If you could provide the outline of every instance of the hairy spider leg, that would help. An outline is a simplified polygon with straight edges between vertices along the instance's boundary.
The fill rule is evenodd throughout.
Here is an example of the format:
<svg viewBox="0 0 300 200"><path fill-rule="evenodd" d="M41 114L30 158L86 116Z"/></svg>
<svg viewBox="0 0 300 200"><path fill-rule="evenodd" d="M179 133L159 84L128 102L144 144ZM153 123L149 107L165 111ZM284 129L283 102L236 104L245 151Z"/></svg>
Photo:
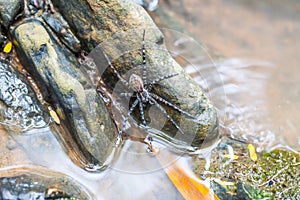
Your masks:
<svg viewBox="0 0 300 200"><path fill-rule="evenodd" d="M137 92L136 94L137 100L139 101L139 105L140 113L142 120L142 122L146 129L147 134L148 133L147 135L145 141L144 139L144 143L148 145L149 152L150 151L152 152L153 149L152 144L153 139L151 135L148 132L148 129L147 124L145 118L144 112L143 103Z"/></svg>
<svg viewBox="0 0 300 200"><path fill-rule="evenodd" d="M193 119L196 119L196 117L185 111L181 109L175 105L169 102L163 98L153 93L149 92L149 95L155 99L174 109L181 113L182 114L183 114Z"/></svg>
<svg viewBox="0 0 300 200"><path fill-rule="evenodd" d="M144 86L148 85L147 84L147 71L146 56L145 41L145 29L143 32L142 47L142 54L143 62L142 60L143 64L142 73L142 78Z"/></svg>
<svg viewBox="0 0 300 200"><path fill-rule="evenodd" d="M140 97L139 98L139 94L135 92L136 95L135 95L131 93L121 93L120 95L124 97L129 97L136 96L136 97L139 102L139 106L140 114L142 119L142 123L145 127L146 128L146 132L148 132L147 129L148 129L147 124L145 118L144 112L143 103ZM152 142L153 140L152 136L148 133L146 137L148 139L145 139L144 143L148 145L149 150L152 151Z"/></svg>
<svg viewBox="0 0 300 200"><path fill-rule="evenodd" d="M151 84L156 84L156 83L166 79L171 78L175 76L179 75L179 73L173 73L165 75L164 75L157 78L152 81Z"/></svg>
<svg viewBox="0 0 300 200"><path fill-rule="evenodd" d="M123 97L129 97L133 96L133 93L120 93L120 96Z"/></svg>
<svg viewBox="0 0 300 200"><path fill-rule="evenodd" d="M138 98L137 101L136 99L130 108L123 122L122 121L122 126L119 132L115 143L115 147L118 147L120 143L121 143L123 130L124 130L127 122L130 116L134 109L137 105L139 101Z"/></svg>
<svg viewBox="0 0 300 200"><path fill-rule="evenodd" d="M150 96L149 98L154 104L158 108L164 113L165 117L167 117L171 122L179 131L180 133L184 134L184 133L174 120L172 118L166 111L155 99Z"/></svg>
<svg viewBox="0 0 300 200"><path fill-rule="evenodd" d="M117 76L120 81L126 86L130 89L132 89L132 88L128 82L123 78L122 77L116 69L112 64L109 59L103 48L100 46L100 48L101 48L105 58L108 63L109 66L114 72Z"/></svg>
<svg viewBox="0 0 300 200"><path fill-rule="evenodd" d="M147 124L145 120L144 110L143 107L143 103L141 99L142 98L140 98L138 93L136 93L137 100L139 101L139 107L140 113L142 120L143 125L144 125L146 128Z"/></svg>
<svg viewBox="0 0 300 200"><path fill-rule="evenodd" d="M161 81L166 79L171 78L178 75L178 73L172 73L170 74L169 74L159 77L155 79L150 83L149 84L147 90L148 88L148 92L150 92L152 89L153 85Z"/></svg>

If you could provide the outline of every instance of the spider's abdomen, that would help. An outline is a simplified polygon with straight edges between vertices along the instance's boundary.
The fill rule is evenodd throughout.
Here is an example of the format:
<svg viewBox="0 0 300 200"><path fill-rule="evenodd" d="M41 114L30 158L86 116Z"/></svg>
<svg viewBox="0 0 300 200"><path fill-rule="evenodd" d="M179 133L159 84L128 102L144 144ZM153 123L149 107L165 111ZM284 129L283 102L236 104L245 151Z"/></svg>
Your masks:
<svg viewBox="0 0 300 200"><path fill-rule="evenodd" d="M136 75L137 74L132 74L130 77L129 82L130 86L137 92L140 93L144 90L143 86L143 82L140 76Z"/></svg>

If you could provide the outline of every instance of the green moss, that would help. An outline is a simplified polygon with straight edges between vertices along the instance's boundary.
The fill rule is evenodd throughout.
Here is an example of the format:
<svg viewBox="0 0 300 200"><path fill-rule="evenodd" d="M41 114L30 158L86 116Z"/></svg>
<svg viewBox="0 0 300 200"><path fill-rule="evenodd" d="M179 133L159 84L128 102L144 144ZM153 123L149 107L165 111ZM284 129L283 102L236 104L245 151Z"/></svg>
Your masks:
<svg viewBox="0 0 300 200"><path fill-rule="evenodd" d="M221 145L213 152L211 168L208 170L214 174L206 176L212 180L217 179L226 182L230 182L241 183L242 186L234 188L224 187L227 192L233 192L237 195L232 195L232 199L238 199L248 197L252 199L300 199L300 190L299 186L300 178L300 157L299 153L294 152L281 149L276 149L270 152L263 152L259 157L258 161L254 162L249 157L247 148L247 144L243 144L235 142L227 142L234 150L235 154L240 157L236 160L229 162L229 160L223 156L229 152L225 147ZM205 162L197 158L195 161L194 171L200 175L203 174ZM218 187L215 191L222 198L222 194Z"/></svg>

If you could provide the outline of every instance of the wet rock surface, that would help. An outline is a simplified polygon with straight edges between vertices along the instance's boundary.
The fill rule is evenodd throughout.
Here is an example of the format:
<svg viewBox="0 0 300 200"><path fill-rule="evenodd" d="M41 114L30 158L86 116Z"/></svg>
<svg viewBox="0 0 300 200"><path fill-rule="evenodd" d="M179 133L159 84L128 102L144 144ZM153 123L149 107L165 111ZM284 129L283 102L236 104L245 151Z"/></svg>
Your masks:
<svg viewBox="0 0 300 200"><path fill-rule="evenodd" d="M163 36L146 13L139 7L130 1L76 1L62 2L54 1L59 13L55 9L50 1L38 0L25 1L26 8L22 20L16 20L23 9L23 5L10 14L13 20L1 25L5 27L5 35L9 30L9 39L13 41L14 46L12 51L16 51L23 66L33 78L41 94L35 91L36 95L41 96L40 102L44 111L49 113L53 120L50 127L72 161L80 167L90 171L97 171L106 167L110 164L113 147L118 132L112 119L118 114L111 111L111 104L107 109L105 103L117 101L113 96L120 83L115 72L107 66L108 62L103 56L103 50L122 77L127 81L133 72L142 77L141 70L142 62L141 47L143 40L142 34L145 29L145 43L148 77L150 81L171 73L178 73L178 75L153 86L153 92L178 107L196 117L192 118L184 115L172 107L160 103L166 111L183 130L185 134L177 134L178 128L168 120L162 127L155 127L161 121L159 117L149 119L150 115L151 105L145 106L147 122L151 123L151 127L162 130L172 142L184 142L200 148L205 140L212 142L218 137L218 125L216 112L211 103L201 89L181 68L172 58L163 45ZM49 185L61 186L56 182L63 182L67 186L69 182L64 178L52 180L40 178L36 173L35 169L30 169L25 175L12 170L10 174L3 174L0 183L4 189L3 198L15 198L52 199L48 189L54 189ZM75 199L92 199L84 196L78 197L77 192L84 191L79 187L60 187L53 194L58 198ZM90 58L95 61L97 67L87 69L80 65L78 61ZM110 95L104 96L94 86L98 84L99 76ZM52 146L46 142L42 144L42 137L38 135L36 140L32 139L33 147ZM134 112L135 120L141 124L141 119L137 108ZM86 58L84 51L90 53L91 49L96 55ZM47 172L47 178L52 177L51 172ZM120 117L127 116L126 110ZM98 51L97 47L100 43L102 48ZM124 107L132 105L132 102L124 105ZM103 97L113 97L111 99L102 99ZM24 97L27 103L31 101ZM11 149L14 145L8 145ZM35 155L39 156L39 150ZM30 155L30 151L25 151ZM40 183L35 185L30 183ZM5 91L1 92L6 95Z"/></svg>
<svg viewBox="0 0 300 200"><path fill-rule="evenodd" d="M0 24L6 28L8 28L12 23L15 19L19 13L23 12L24 6L24 1L22 0L10 0L12 1L1 0L0 3Z"/></svg>
<svg viewBox="0 0 300 200"><path fill-rule="evenodd" d="M146 42L149 77L149 81L170 73L178 73L179 75L153 86L153 92L189 113L197 118L187 117L173 108L162 104L167 113L175 120L185 134L178 134L178 128L170 121L166 120L165 126L162 127L159 118L150 117L151 106L146 107L146 115L147 123L151 121L151 128L156 128L167 134L167 138L179 143L183 141L199 148L205 141L209 143L218 137L218 126L216 112L206 96L202 91L171 57L163 46L163 37L149 17L142 18L145 13L133 3L123 2L111 2L75 1L68 4L61 2L54 2L62 15L54 12L51 2L37 1L31 1L26 4L31 13L37 20L30 19L15 28L11 33L15 43L22 62L33 76L41 90L45 101L53 105L48 111L54 110L62 124L63 134L58 134L59 138L65 140L64 145L67 150L69 145L74 149L78 149L79 160L85 160L85 168L95 168L93 166L102 166L111 151L111 147L114 142L117 132L102 99L96 94L94 86L95 84L80 67L73 53L80 51L80 43L72 32L76 33L82 45L84 50L88 51L95 47L102 42L104 49L123 78L129 80L128 71L133 70L139 70L142 62L140 52L142 40L140 33L144 30L140 26L152 26L146 32ZM107 66L107 60L101 60L97 64L97 72L103 73L102 78L112 92L118 81L111 69L105 70ZM142 123L137 109L134 113L136 121ZM94 54L95 58L101 57L102 52L93 51L100 54ZM91 79L96 79L99 74L95 73ZM129 51L127 55L122 55L125 51ZM129 11L134 7L136 11ZM137 26L141 29L134 30ZM123 117L128 114L123 112ZM107 12L112 14L107 16ZM127 33L118 30L127 31ZM146 24L142 25L145 20Z"/></svg>
<svg viewBox="0 0 300 200"><path fill-rule="evenodd" d="M177 134L178 129L169 121L159 130L174 138L176 134L177 141L183 141L194 146L200 146L205 142L210 142L217 138L218 134L218 125L216 112L211 103L201 89L183 70L172 58L164 46L163 41L163 36L143 9L130 1L97 1L75 0L70 3L54 0L53 3L68 22L70 26L81 42L84 49L88 52L92 50L91 56L95 61L105 83L113 90L119 81L115 72L108 67L106 60L99 57L103 48L109 59L123 78L128 81L131 73L137 73L141 76L140 67L142 63L141 49L143 32L145 29L146 34L145 38L149 76L152 75L152 80L166 74L174 73L178 73L179 75L163 81L161 84L153 86L153 92L192 115L196 116L196 118L190 118L168 106L161 104L167 112L181 128L185 134ZM153 127L160 126L160 121L154 118L150 120ZM139 111L134 114L136 120L140 121ZM102 50L95 48L100 44Z"/></svg>
<svg viewBox="0 0 300 200"><path fill-rule="evenodd" d="M25 131L29 129L43 127L47 125L46 119L47 119L46 113L41 110L41 106L38 101L35 97L34 91L28 86L26 80L17 72L13 68L11 63L3 58L0 58L0 117L0 123L6 125L7 128L12 131Z"/></svg>
<svg viewBox="0 0 300 200"><path fill-rule="evenodd" d="M108 156L111 152L113 143L116 135L116 130L102 99L101 100L87 75L79 68L76 58L68 51L59 47L57 43L48 33L42 24L36 20L30 20L16 27L12 33L17 43L18 50L23 59L22 60L28 70L34 77L43 91L45 100L53 104L58 115L65 129L71 135L67 136L71 138L60 138L67 141L70 140L75 140L75 146L78 146L79 150L78 154L82 156L85 163L85 168L101 168Z"/></svg>
<svg viewBox="0 0 300 200"><path fill-rule="evenodd" d="M0 186L0 195L1 199L37 200L56 199L75 200L79 199L86 200L93 199L92 195L89 195L86 189L82 186L77 183L71 178L62 174L51 171L47 171L39 169L24 169L15 169L8 171L1 171Z"/></svg>
<svg viewBox="0 0 300 200"><path fill-rule="evenodd" d="M80 52L80 43L78 39L77 39L71 31L69 26L67 23L59 13L56 13L52 14L48 12L44 12L42 16L42 17L47 24L54 32L58 37L71 51L76 52Z"/></svg>

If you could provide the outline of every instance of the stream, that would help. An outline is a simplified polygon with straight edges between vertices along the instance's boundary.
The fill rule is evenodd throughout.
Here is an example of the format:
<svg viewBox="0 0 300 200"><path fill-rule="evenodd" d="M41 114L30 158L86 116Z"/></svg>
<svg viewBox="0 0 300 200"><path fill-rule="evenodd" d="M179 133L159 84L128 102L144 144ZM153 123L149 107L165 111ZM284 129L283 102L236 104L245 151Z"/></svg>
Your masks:
<svg viewBox="0 0 300 200"><path fill-rule="evenodd" d="M203 76L209 84L207 89L212 97L214 103L219 110L219 115L233 132L242 131L251 135L266 135L266 140L272 140L276 143L298 148L300 141L299 133L300 127L299 123L300 115L298 111L300 107L299 100L299 69L300 31L300 5L298 1L292 0L283 2L278 0L256 1L217 0L209 1L182 1L175 2L161 1L160 6L164 8L155 12L154 17L171 16L176 19L156 20L160 27L166 27L174 30L187 32L198 41L203 41L216 56L214 58L215 66L212 73L208 72ZM198 71L207 70L207 65L196 65ZM211 73L214 77L216 73L221 77L218 81L215 77L211 83ZM203 81L196 78L203 87Z"/></svg>
<svg viewBox="0 0 300 200"><path fill-rule="evenodd" d="M164 33L168 49L173 56L205 91L217 109L222 135L235 137L257 144L258 153L279 146L295 150L299 149L300 139L299 133L300 127L300 90L299 86L300 40L300 2L295 0L289 0L283 3L279 0L270 0L262 2L258 0L245 1L229 0L224 1L220 0L180 0L175 2L160 0L157 10L150 12L153 18ZM127 197L131 199L184 199L168 178L161 165L154 156L148 153L145 144L127 139L113 165L101 173L90 173L76 166L63 149L51 131L49 125L43 128L32 129L22 134L11 134L16 143L11 154L7 155L11 160L1 170L13 169L20 166L25 168L37 165L69 175L89 190L96 199L123 199ZM193 175L190 167L193 163L191 157L174 154L181 167ZM19 161L25 158L31 161L25 164ZM9 149L8 145L0 148L4 152ZM4 138L11 137L0 131ZM205 150L199 155L206 155ZM20 154L19 149L26 153ZM154 146L159 144L154 141Z"/></svg>

